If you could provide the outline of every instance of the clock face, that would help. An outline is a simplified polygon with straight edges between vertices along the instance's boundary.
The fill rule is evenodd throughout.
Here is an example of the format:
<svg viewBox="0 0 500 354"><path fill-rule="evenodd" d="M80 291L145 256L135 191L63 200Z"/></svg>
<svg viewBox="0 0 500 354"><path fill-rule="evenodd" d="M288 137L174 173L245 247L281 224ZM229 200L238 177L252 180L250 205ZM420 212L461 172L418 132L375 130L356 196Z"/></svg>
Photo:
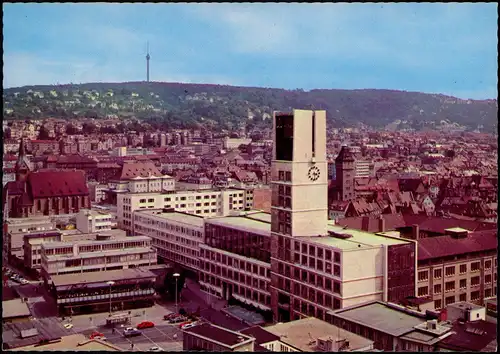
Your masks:
<svg viewBox="0 0 500 354"><path fill-rule="evenodd" d="M310 168L308 172L308 178L312 181L317 181L320 176L320 171L318 167L314 166Z"/></svg>

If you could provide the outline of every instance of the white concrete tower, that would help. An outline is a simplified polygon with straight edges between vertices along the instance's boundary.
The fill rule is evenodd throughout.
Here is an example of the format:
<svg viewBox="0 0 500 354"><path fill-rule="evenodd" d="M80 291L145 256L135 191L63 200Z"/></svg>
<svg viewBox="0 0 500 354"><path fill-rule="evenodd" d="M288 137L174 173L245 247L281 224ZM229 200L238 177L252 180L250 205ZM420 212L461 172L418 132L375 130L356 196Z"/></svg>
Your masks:
<svg viewBox="0 0 500 354"><path fill-rule="evenodd" d="M273 121L274 146L272 166L272 232L284 235L294 236L322 236L327 234L328 209L327 204L328 185L326 151L326 111L295 110L291 113L275 113Z"/></svg>

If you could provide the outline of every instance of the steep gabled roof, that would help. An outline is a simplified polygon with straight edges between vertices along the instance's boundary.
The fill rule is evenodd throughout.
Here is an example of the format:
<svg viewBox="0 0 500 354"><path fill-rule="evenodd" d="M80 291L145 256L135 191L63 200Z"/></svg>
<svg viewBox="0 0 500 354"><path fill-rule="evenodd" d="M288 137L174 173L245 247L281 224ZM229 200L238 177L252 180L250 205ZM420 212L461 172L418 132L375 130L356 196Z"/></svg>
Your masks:
<svg viewBox="0 0 500 354"><path fill-rule="evenodd" d="M28 182L28 191L32 198L45 198L52 197L75 196L81 196L89 194L84 171L78 170L42 170L28 174L27 184Z"/></svg>

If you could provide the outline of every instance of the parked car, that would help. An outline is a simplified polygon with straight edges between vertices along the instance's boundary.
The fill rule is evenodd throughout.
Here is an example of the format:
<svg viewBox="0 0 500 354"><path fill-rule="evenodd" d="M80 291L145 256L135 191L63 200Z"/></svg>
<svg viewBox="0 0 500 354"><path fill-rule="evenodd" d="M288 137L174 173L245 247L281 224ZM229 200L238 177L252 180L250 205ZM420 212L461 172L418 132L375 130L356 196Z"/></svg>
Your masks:
<svg viewBox="0 0 500 354"><path fill-rule="evenodd" d="M136 328L129 327L125 329L123 333L125 337L129 337L141 335L142 332Z"/></svg>
<svg viewBox="0 0 500 354"><path fill-rule="evenodd" d="M178 317L173 318L169 320L168 319L168 323L174 324L181 323L186 321L186 318L182 316L178 316Z"/></svg>
<svg viewBox="0 0 500 354"><path fill-rule="evenodd" d="M92 333L89 338L92 340L93 339L97 339L106 340L105 335L101 333L96 331Z"/></svg>
<svg viewBox="0 0 500 354"><path fill-rule="evenodd" d="M161 347L155 346L152 347L148 349L150 350L148 351L153 352L157 352L164 351Z"/></svg>
<svg viewBox="0 0 500 354"><path fill-rule="evenodd" d="M196 326L199 324L196 322L190 322L192 323L184 324L185 325L181 326L181 330L182 328L183 330L191 328Z"/></svg>
<svg viewBox="0 0 500 354"><path fill-rule="evenodd" d="M175 313L171 313L167 315L164 315L164 320L169 320L179 316L180 315Z"/></svg>
<svg viewBox="0 0 500 354"><path fill-rule="evenodd" d="M182 327L188 324L190 324L193 322L191 321L187 321L180 323L179 328L184 328Z"/></svg>
<svg viewBox="0 0 500 354"><path fill-rule="evenodd" d="M153 322L149 321L144 321L142 322L137 325L137 329L141 329L150 328L155 326Z"/></svg>

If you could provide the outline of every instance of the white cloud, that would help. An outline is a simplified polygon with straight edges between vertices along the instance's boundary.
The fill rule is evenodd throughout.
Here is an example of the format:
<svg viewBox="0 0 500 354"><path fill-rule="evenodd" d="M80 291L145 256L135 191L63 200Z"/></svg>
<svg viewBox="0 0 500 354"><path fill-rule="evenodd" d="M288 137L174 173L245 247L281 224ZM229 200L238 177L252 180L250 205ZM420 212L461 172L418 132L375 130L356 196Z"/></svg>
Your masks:
<svg viewBox="0 0 500 354"><path fill-rule="evenodd" d="M46 60L37 56L24 53L11 53L4 56L4 73L3 86L7 88L31 85L49 85L75 83L141 81L145 79L145 68L142 61L138 67L135 63L127 63L119 66L109 62L101 64L94 62L81 61L70 59L63 61ZM188 74L183 71L181 66L174 63L161 62L156 66L152 66L151 81L163 82L206 83L225 85L238 85L237 81L231 78L223 76L199 74Z"/></svg>

